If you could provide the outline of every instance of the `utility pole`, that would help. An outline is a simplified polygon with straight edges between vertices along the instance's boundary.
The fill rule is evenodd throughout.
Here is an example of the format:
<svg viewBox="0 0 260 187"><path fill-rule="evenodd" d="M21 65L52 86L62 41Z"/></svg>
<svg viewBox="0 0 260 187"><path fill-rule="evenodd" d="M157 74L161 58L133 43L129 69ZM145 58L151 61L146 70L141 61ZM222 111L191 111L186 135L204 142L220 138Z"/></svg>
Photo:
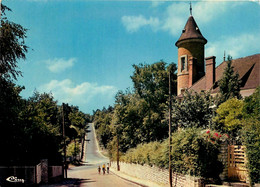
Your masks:
<svg viewBox="0 0 260 187"><path fill-rule="evenodd" d="M171 102L171 70L170 68L169 75L169 181L170 187L172 187L172 174L171 159L172 161L171 154L171 117L172 119L171 114L171 107L172 109Z"/></svg>
<svg viewBox="0 0 260 187"><path fill-rule="evenodd" d="M117 171L120 171L119 160L119 136L117 133Z"/></svg>
<svg viewBox="0 0 260 187"><path fill-rule="evenodd" d="M62 111L63 125L63 135L64 147L64 151L63 149L64 153L64 169L65 177L67 180L67 169L66 154L66 147L65 132L65 126L64 111L64 103L62 103Z"/></svg>
<svg viewBox="0 0 260 187"><path fill-rule="evenodd" d="M2 5L1 1L3 0L0 0L0 21L1 19L1 14L2 12L1 7L2 9Z"/></svg>

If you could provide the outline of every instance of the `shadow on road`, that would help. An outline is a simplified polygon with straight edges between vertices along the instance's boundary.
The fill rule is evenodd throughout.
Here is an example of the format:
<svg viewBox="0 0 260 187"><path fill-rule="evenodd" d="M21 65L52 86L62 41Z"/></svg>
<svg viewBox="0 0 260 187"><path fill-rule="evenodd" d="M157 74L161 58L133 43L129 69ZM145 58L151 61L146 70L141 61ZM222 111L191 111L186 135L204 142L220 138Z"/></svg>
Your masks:
<svg viewBox="0 0 260 187"><path fill-rule="evenodd" d="M95 181L90 179L86 179L72 178L69 178L65 179L61 182L60 183L44 184L40 185L40 187L56 187L71 186L75 187L76 186L80 186L81 184L88 183L92 183L97 181Z"/></svg>

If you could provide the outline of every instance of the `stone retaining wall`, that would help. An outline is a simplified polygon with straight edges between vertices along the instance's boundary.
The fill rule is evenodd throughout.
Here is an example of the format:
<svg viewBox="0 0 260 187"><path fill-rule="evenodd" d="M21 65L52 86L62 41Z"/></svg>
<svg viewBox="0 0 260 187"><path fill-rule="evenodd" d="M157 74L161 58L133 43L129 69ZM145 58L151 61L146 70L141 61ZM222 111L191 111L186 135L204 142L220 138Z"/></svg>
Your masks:
<svg viewBox="0 0 260 187"><path fill-rule="evenodd" d="M137 178L154 182L163 185L169 184L169 171L165 169L161 169L155 166L152 167L147 165L132 164L128 163L120 162L120 172L122 172L130 176L136 177ZM203 186L201 181L200 178L191 176L174 173L173 172L172 178L173 186L182 187L199 187ZM111 162L111 166L112 168L117 169L117 163L115 162Z"/></svg>

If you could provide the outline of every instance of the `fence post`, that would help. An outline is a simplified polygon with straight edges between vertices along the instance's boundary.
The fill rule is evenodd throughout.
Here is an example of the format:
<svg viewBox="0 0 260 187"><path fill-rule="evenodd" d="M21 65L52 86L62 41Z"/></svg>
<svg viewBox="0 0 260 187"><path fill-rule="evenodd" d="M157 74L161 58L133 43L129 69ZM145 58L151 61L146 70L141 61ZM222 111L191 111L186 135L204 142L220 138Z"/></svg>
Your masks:
<svg viewBox="0 0 260 187"><path fill-rule="evenodd" d="M41 181L44 183L48 183L48 159L42 159L41 162L41 175L42 173L41 177Z"/></svg>

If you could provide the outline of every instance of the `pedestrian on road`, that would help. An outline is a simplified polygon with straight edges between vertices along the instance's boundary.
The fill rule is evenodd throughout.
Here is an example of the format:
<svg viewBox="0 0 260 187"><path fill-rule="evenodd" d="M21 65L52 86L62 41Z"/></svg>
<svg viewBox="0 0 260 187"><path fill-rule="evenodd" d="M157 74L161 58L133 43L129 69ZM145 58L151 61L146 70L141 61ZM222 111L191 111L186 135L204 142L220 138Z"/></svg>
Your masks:
<svg viewBox="0 0 260 187"><path fill-rule="evenodd" d="M106 170L105 165L104 163L102 167L103 173L104 176Z"/></svg>
<svg viewBox="0 0 260 187"><path fill-rule="evenodd" d="M101 169L99 165L98 168L98 173L100 174Z"/></svg>
<svg viewBox="0 0 260 187"><path fill-rule="evenodd" d="M109 175L109 163L107 163L107 172Z"/></svg>

